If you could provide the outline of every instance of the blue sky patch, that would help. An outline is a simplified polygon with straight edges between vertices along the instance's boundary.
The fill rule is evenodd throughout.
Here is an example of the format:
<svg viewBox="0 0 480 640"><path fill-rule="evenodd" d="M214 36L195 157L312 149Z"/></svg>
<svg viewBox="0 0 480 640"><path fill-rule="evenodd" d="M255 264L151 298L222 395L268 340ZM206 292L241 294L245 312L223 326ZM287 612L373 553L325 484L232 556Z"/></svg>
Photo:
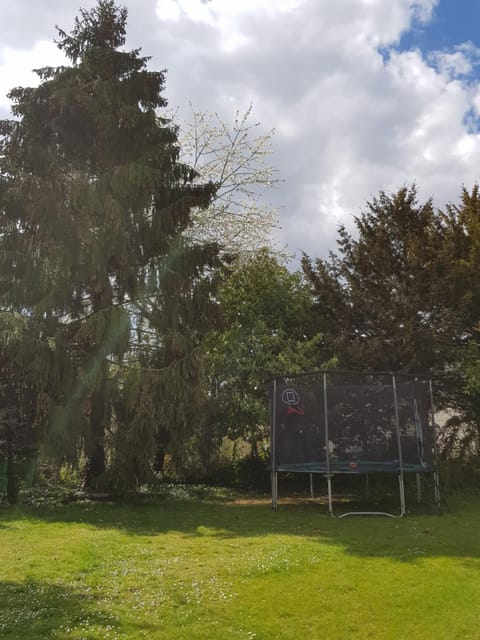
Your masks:
<svg viewBox="0 0 480 640"><path fill-rule="evenodd" d="M398 49L405 50L417 48L425 53L440 49L452 49L457 45L469 41L480 47L480 2L476 0L441 0L433 11L432 19L426 24L417 22L410 31L403 35Z"/></svg>

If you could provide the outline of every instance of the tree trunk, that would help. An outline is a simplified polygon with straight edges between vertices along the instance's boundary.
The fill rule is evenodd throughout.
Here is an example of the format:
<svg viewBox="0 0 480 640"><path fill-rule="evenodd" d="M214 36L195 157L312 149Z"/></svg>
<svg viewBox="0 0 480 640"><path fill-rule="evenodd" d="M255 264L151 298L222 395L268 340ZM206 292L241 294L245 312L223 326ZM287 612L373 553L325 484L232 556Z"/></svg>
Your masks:
<svg viewBox="0 0 480 640"><path fill-rule="evenodd" d="M85 473L85 488L92 490L96 490L104 488L102 485L106 468L105 461L105 440L106 414L105 379L103 379L96 390L92 394L91 400L90 421L90 442L89 453Z"/></svg>
<svg viewBox="0 0 480 640"><path fill-rule="evenodd" d="M9 427L7 431L7 499L9 504L16 504L18 500L18 477L17 479L15 460L13 448L13 436L11 427Z"/></svg>
<svg viewBox="0 0 480 640"><path fill-rule="evenodd" d="M163 427L159 427L157 432L156 439L156 449L153 466L154 471L158 473L163 473L164 469L164 465L168 442L169 442L169 435L167 430Z"/></svg>

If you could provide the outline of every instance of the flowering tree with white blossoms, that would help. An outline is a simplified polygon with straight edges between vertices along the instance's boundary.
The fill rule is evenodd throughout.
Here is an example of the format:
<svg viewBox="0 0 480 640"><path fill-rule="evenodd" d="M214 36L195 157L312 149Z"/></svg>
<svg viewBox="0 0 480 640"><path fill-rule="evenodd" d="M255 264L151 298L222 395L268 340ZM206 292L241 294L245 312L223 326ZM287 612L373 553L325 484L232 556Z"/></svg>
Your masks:
<svg viewBox="0 0 480 640"><path fill-rule="evenodd" d="M179 140L182 160L197 172L199 184L212 180L218 187L209 207L204 210L196 209L193 215L190 233L196 241L217 241L224 251L245 255L255 254L261 247L272 246L272 231L278 228L278 210L270 204L262 202L266 190L274 187L280 180L277 176L277 171L269 162L269 157L272 153L271 142L274 133L273 129L265 133L260 132L260 123L251 121L252 111L251 105L243 114L237 111L232 125L227 124L218 114L195 110L190 103L190 113L188 118L180 124Z"/></svg>

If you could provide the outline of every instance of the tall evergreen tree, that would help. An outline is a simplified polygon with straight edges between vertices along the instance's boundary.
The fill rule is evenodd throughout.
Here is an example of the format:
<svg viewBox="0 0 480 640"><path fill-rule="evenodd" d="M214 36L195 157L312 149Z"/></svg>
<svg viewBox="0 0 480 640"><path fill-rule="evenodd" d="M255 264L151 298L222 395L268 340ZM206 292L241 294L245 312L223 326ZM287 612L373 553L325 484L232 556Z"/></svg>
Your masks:
<svg viewBox="0 0 480 640"><path fill-rule="evenodd" d="M213 244L191 246L185 238L194 209L207 207L215 191L214 184L194 184L195 171L178 161L177 130L157 113L167 102L162 95L165 73L146 70L148 59L137 50L125 51L127 11L110 0L100 0L92 11L81 10L71 34L59 29L58 47L64 52L71 65L37 70L41 83L36 88L15 88L10 94L14 119L1 122L0 173L0 262L4 307L43 321L43 336L50 344L66 375L55 380L56 388L50 390L66 421L82 423L88 462L86 481L93 488L105 470L105 433L113 427L112 403L117 393L109 364L112 359L121 365L130 347L132 332L143 320L131 320L135 303L147 299L161 300L161 313L170 318L175 317L176 292L201 278L205 267L214 265L218 248ZM174 325L157 338L163 344L169 331L175 333ZM45 362L45 374L52 364Z"/></svg>
<svg viewBox="0 0 480 640"><path fill-rule="evenodd" d="M357 233L355 238L342 226L339 231L338 254L331 254L330 259L313 261L305 256L303 260L303 268L314 293L320 326L330 338L331 349L338 355L343 366L388 370L425 371L443 367L453 353L456 325L455 311L446 303L445 288L449 262L442 249L444 242L443 216L435 211L431 201L419 204L415 187L401 189L393 194L380 193L355 220Z"/></svg>
<svg viewBox="0 0 480 640"><path fill-rule="evenodd" d="M448 265L448 278L443 278L441 285L446 303L455 308L460 323L464 339L471 337L477 333L480 320L480 282L478 276L480 269L480 188L477 183L470 191L463 187L459 204L450 204L446 206L442 216L442 220L444 232L444 240L441 253L443 262Z"/></svg>
<svg viewBox="0 0 480 640"><path fill-rule="evenodd" d="M480 189L478 183L469 191L463 187L459 204L449 204L444 210L443 215L444 241L441 252L443 262L449 265L447 277L443 277L440 285L445 303L451 308L455 315L457 326L455 357L447 372L450 384L445 402L454 412L444 428L444 448L451 455L458 455L462 461L469 461L472 455L480 453L480 359L479 344L480 322L480 284L478 276L480 268Z"/></svg>
<svg viewBox="0 0 480 640"><path fill-rule="evenodd" d="M327 260L314 261L304 256L303 267L313 291L319 326L325 331L332 349L338 354L341 365L348 367L438 373L435 386L437 403L452 410L453 416L442 429L442 445L445 452L467 461L480 452L479 422L480 412L480 359L478 343L480 328L480 286L478 276L480 265L480 189L476 184L471 191L462 188L460 204L450 204L442 211L434 211L431 200L419 205L414 187L391 194L380 193L355 220L357 233L354 238L342 226L339 233L339 251Z"/></svg>

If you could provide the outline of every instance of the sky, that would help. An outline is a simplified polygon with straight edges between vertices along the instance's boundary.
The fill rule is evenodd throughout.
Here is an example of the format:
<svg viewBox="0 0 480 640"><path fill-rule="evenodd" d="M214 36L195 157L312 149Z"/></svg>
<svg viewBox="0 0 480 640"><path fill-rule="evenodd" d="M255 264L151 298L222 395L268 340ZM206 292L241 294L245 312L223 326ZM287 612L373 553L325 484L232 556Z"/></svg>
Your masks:
<svg viewBox="0 0 480 640"><path fill-rule="evenodd" d="M277 243L292 253L303 251L313 257L325 257L336 248L337 228L341 224L354 231L354 218L380 190L392 192L416 182L420 200L432 197L437 208L459 200L462 185L469 189L480 177L480 4L473 0L123 0L129 11L127 47L142 47L142 53L151 57L149 69L168 69L166 94L170 107L185 111L190 101L195 109L216 112L228 123L252 104L254 117L265 131L275 129L270 160L282 181L265 199L278 209L281 229L273 234ZM0 30L0 118L9 116L8 90L15 86L31 86L37 82L30 69L64 62L53 42L56 24L69 32L80 5L88 9L95 5L94 0L4 0Z"/></svg>

